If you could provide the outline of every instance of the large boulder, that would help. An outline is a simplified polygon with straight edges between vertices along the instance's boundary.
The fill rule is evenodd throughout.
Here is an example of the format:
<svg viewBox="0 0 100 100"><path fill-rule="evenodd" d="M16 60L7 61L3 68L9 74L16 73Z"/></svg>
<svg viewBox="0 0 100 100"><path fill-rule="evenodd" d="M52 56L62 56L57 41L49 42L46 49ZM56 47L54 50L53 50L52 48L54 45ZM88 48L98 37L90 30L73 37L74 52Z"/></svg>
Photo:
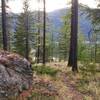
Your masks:
<svg viewBox="0 0 100 100"><path fill-rule="evenodd" d="M32 70L30 62L29 62L24 58L17 54L8 52L6 51L0 51L0 96L0 100L2 100L1 98L6 97L12 96L16 96L20 94L23 90L28 89L32 86Z"/></svg>

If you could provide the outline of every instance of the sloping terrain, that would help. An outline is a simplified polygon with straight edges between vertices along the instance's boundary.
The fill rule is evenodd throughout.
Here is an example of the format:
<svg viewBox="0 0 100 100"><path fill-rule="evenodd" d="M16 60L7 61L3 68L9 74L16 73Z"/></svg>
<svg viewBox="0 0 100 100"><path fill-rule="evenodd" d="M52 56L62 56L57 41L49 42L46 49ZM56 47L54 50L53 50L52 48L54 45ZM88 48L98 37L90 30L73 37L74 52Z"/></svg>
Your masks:
<svg viewBox="0 0 100 100"><path fill-rule="evenodd" d="M34 70L33 79L33 84L32 88L28 91L24 91L20 96L18 99L19 100L99 100L100 96L100 90L99 92L100 86L99 88L100 81L99 83L100 77L100 73L98 72L96 72L97 74L92 74L92 72L93 71L89 72L84 71L84 73L80 71L78 74L75 74L70 71L71 70L68 66L67 68L67 63L63 62L64 63L48 63L47 66L49 66L51 69L53 73L54 70L58 70L57 71L56 75L54 75L50 74L51 73L45 74L46 70L49 69L40 65L36 65L43 68L41 72L39 69L39 68ZM84 74L87 73L87 74L84 78ZM99 66L99 64L96 65ZM44 71L45 69L45 72ZM94 73L94 70L93 72Z"/></svg>

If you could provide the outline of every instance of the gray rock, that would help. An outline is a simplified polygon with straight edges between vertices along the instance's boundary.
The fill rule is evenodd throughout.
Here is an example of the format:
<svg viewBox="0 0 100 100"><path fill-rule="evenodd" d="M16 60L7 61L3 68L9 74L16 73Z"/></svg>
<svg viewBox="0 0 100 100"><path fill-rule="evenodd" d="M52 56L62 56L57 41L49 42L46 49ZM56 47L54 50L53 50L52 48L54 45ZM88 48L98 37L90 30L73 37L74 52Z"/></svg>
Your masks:
<svg viewBox="0 0 100 100"><path fill-rule="evenodd" d="M2 51L0 51L0 96L0 100L2 100L1 98L5 98L5 97L17 95L23 91L23 90L28 89L32 86L32 70L30 62L29 62L24 58L17 54L13 53L6 52Z"/></svg>

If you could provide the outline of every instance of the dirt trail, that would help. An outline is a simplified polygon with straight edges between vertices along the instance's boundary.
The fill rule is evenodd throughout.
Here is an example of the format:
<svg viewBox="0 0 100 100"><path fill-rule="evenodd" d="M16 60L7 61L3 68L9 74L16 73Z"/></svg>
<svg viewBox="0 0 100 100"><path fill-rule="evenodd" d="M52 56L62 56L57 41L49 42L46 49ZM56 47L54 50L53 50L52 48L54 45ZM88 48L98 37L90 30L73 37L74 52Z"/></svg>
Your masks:
<svg viewBox="0 0 100 100"><path fill-rule="evenodd" d="M66 89L63 94L61 94L62 99L60 100L83 100L84 95L77 91L74 85L74 84L71 83L71 82L67 77L65 73L59 73L60 75L59 74L60 77L59 78L62 82L64 85L64 86Z"/></svg>
<svg viewBox="0 0 100 100"><path fill-rule="evenodd" d="M62 69L61 70L58 74L57 73L56 80L51 80L53 81L50 80L51 83L52 81L52 84L56 87L58 94L57 98L54 100L84 100L84 94L80 93L76 88L75 85L76 83L75 82L76 78L75 80L70 78L71 77L67 75L70 75L65 71L66 69L66 64L60 64L62 63L58 64L52 63L53 64L49 64L49 67L51 65L53 67L58 69ZM27 100L26 97L30 95L31 95L32 91L32 87L29 91L25 91L21 94L19 99L16 100ZM90 99L88 100L92 100L94 99ZM39 100L41 100L40 98Z"/></svg>
<svg viewBox="0 0 100 100"><path fill-rule="evenodd" d="M76 89L76 86L77 82L76 84L77 78L78 77L73 75L73 78L71 78L72 76L70 78L69 74L70 75L68 72L70 71L66 72L67 69L71 69L69 68L67 68L67 62L65 63L52 63L48 66L53 66L53 67L61 70L62 71L58 73L57 78L58 80L56 85L59 84L61 84L57 86L62 88L59 88L58 90L60 94L59 95L59 99L57 100L84 100L85 95L81 93ZM92 98L89 100L94 100Z"/></svg>

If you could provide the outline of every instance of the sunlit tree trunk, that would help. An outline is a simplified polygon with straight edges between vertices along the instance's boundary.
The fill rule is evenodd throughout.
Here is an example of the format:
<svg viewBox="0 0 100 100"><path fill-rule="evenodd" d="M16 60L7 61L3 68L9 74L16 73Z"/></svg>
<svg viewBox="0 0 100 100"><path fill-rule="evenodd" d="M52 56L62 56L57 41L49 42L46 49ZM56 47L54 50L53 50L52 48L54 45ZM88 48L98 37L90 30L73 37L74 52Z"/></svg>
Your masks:
<svg viewBox="0 0 100 100"><path fill-rule="evenodd" d="M7 38L7 34L6 23L6 5L5 0L1 0L2 10L2 28L3 40L3 49L6 50L8 49L7 45L8 46L7 40L8 42Z"/></svg>

